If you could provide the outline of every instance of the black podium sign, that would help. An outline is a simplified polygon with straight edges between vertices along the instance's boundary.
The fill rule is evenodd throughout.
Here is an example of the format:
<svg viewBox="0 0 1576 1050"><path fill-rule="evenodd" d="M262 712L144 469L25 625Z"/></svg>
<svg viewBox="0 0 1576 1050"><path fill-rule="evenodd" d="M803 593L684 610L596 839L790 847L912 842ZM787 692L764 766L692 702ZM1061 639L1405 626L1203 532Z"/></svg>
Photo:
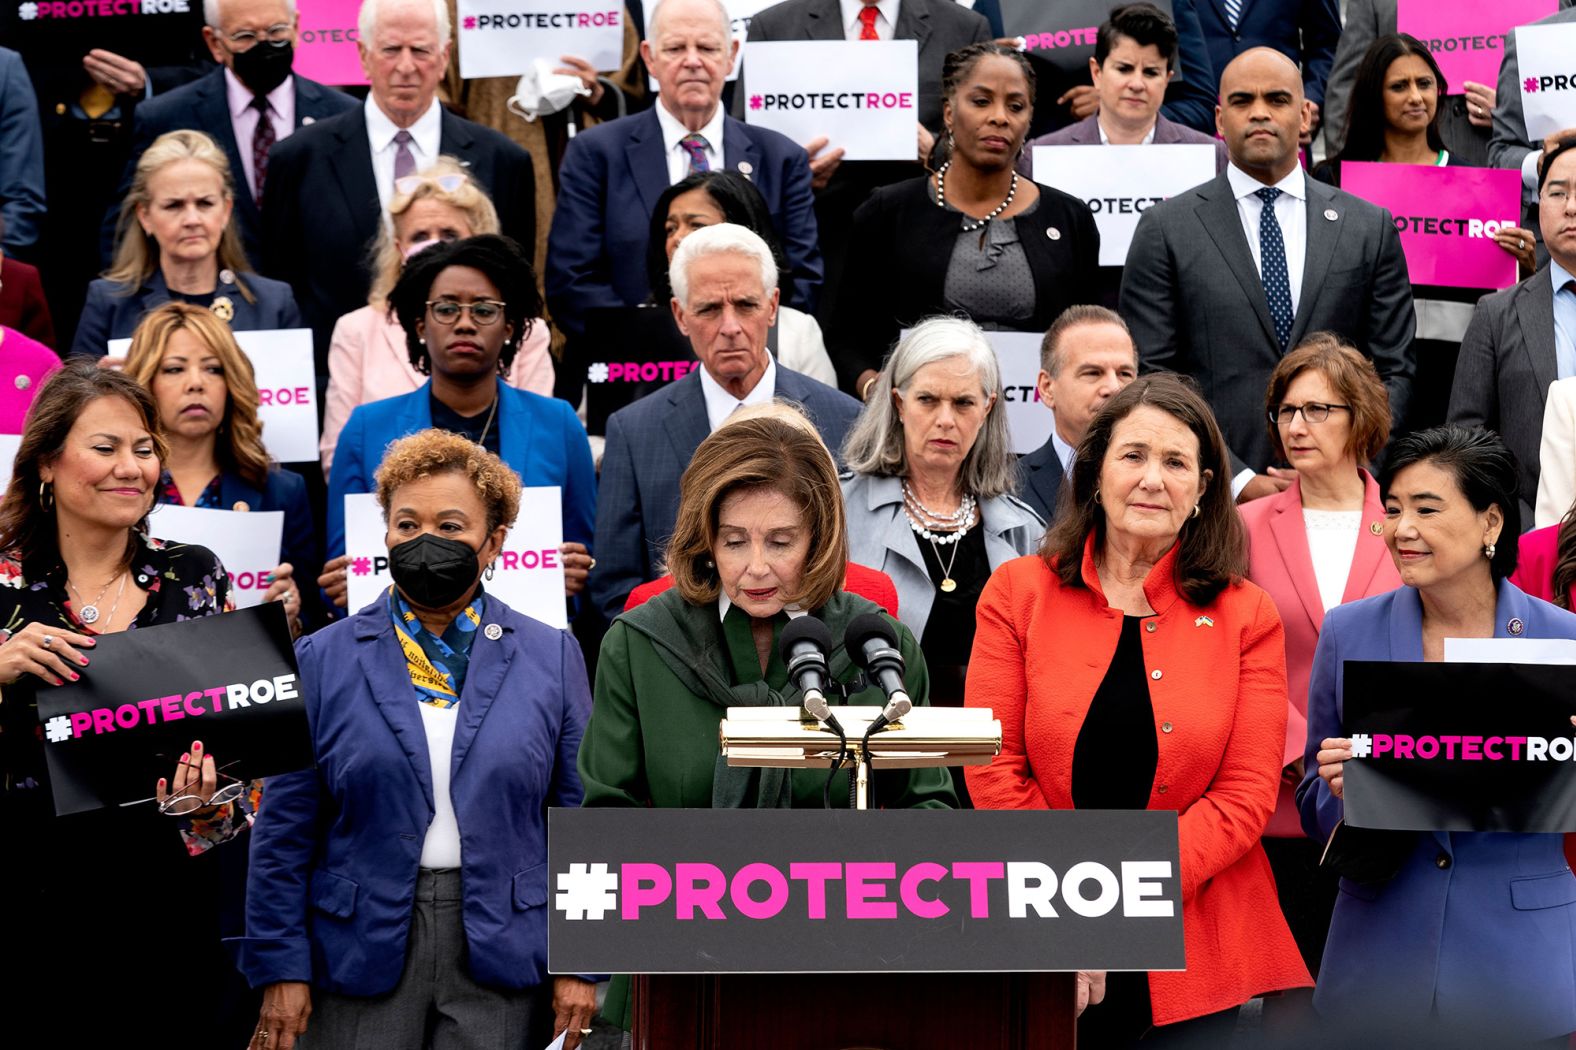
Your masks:
<svg viewBox="0 0 1576 1050"><path fill-rule="evenodd" d="M549 968L554 972L722 973L1127 970L1178 970L1185 967L1176 814L1144 811L944 811L555 809L549 813Z"/></svg>
<svg viewBox="0 0 1576 1050"><path fill-rule="evenodd" d="M244 610L102 636L89 652L90 663L79 682L38 689L38 708L57 814L64 815L136 801L152 795L158 778L173 779L178 758L197 739L228 774L244 781L303 768L312 764L311 740L287 621L281 604L272 602Z"/></svg>

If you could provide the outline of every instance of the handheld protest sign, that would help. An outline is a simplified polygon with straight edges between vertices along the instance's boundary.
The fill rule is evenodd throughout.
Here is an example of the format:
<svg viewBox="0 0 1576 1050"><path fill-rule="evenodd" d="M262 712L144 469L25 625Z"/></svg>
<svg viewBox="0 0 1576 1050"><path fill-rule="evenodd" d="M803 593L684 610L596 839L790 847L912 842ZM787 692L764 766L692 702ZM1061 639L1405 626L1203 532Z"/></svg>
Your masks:
<svg viewBox="0 0 1576 1050"><path fill-rule="evenodd" d="M225 567L230 579L232 600L238 609L259 605L272 582L267 575L280 563L284 522L284 511L242 511L157 504L154 509L154 530L161 538L204 547L212 551Z"/></svg>

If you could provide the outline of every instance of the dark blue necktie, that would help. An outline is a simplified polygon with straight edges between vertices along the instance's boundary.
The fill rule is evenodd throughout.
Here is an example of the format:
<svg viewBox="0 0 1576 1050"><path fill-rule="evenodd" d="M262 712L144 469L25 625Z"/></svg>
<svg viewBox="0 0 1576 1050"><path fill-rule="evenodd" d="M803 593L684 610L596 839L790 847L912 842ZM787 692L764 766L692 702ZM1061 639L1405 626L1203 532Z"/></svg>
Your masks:
<svg viewBox="0 0 1576 1050"><path fill-rule="evenodd" d="M1293 315L1285 248L1282 232L1274 211L1274 203L1283 191L1277 188L1264 188L1256 191L1256 196L1263 202L1260 219L1260 265L1262 282L1281 351L1286 351L1293 322Z"/></svg>

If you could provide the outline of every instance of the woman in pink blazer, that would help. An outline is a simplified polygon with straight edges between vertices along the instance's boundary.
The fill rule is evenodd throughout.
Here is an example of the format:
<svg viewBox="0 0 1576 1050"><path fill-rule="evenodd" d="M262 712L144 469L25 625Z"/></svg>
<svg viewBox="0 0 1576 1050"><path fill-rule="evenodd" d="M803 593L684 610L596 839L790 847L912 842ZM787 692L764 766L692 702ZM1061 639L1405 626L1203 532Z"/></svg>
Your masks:
<svg viewBox="0 0 1576 1050"><path fill-rule="evenodd" d="M374 249L375 278L368 305L341 317L332 332L320 458L325 476L329 473L339 435L351 413L358 405L412 392L428 380L411 365L404 329L389 313L385 297L396 282L406 258L433 243L501 232L496 211L485 191L452 158L442 157L424 172L397 180L389 209L390 222L383 225ZM522 341L504 381L513 387L552 397L555 375L550 353L548 325L538 323Z"/></svg>
<svg viewBox="0 0 1576 1050"><path fill-rule="evenodd" d="M1249 536L1249 579L1272 596L1285 627L1288 703L1283 775L1277 807L1265 831L1264 845L1276 878L1281 905L1311 973L1317 973L1336 893L1336 879L1317 870L1324 843L1309 842L1302 831L1293 793L1303 773L1309 677L1325 612L1332 606L1393 590L1402 582L1382 538L1383 507L1376 480L1360 466L1384 447L1391 429L1387 393L1371 362L1331 333L1315 333L1280 361L1271 379L1265 400L1271 441L1277 453L1298 471L1298 480L1281 493L1242 505L1241 511Z"/></svg>

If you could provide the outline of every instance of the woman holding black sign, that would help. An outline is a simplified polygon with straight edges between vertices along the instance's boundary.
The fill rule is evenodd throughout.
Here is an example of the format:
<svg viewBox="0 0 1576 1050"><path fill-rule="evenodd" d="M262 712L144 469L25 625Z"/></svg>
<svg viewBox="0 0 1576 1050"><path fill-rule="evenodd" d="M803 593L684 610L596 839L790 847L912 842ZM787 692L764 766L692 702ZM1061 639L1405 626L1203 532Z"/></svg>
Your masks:
<svg viewBox="0 0 1576 1050"><path fill-rule="evenodd" d="M547 902L546 825L548 807L577 807L582 795L574 761L591 703L584 664L575 638L515 612L482 587L520 510L520 482L508 465L461 436L431 428L392 444L375 477L394 586L355 615L297 642L316 768L272 778L254 833L247 905L247 936L238 943L238 964L265 996L253 1050L288 1050L304 1030L309 1047L539 1048L567 1028L567 1048L576 1047L596 1007L590 981L546 973Z"/></svg>
<svg viewBox="0 0 1576 1050"><path fill-rule="evenodd" d="M147 1032L203 1031L223 1046L242 990L220 944L223 906L237 888L224 879L225 854L244 860L240 847L208 851L246 828L253 803L250 793L216 807L207 806L223 778L197 741L187 754L169 756L172 778L160 780L148 805L55 818L37 692L92 674L92 655L98 636L220 613L229 606L229 579L213 554L202 547L164 543L148 535L148 519L165 453L156 406L148 393L128 377L77 357L46 381L31 410L0 510L0 706L0 826L9 845L0 876L7 950L0 952L0 980L13 1001L47 1019L48 1041L57 1046L110 1046L126 1042L128 1022ZM182 945L162 967L149 968L149 949L175 935Z"/></svg>
<svg viewBox="0 0 1576 1050"><path fill-rule="evenodd" d="M1297 794L1304 827L1310 837L1331 842L1325 858L1343 873L1314 1001L1320 1013L1378 1045L1563 1046L1576 1025L1576 885L1557 834L1362 831L1360 840L1343 823L1344 766L1354 755L1345 727L1343 665L1349 661L1442 661L1447 638L1576 638L1576 615L1530 598L1507 579L1517 566L1520 517L1516 461L1497 434L1447 425L1413 434L1394 443L1383 487L1385 539L1405 585L1397 590L1327 611L1311 674L1306 772ZM1514 703L1514 698L1483 698L1483 703Z"/></svg>

